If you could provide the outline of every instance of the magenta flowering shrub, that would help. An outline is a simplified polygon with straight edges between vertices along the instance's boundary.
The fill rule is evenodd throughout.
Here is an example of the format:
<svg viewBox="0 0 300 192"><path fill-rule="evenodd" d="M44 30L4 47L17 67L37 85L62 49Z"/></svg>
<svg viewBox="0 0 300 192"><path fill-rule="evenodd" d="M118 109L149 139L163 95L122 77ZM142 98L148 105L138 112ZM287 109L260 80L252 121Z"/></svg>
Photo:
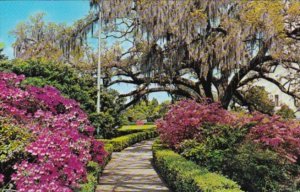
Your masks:
<svg viewBox="0 0 300 192"><path fill-rule="evenodd" d="M300 123L295 121L282 119L280 116L272 116L256 113L246 116L247 115L239 116L232 112L222 109L219 103L208 103L210 102L198 103L193 100L183 100L172 106L168 113L161 119L156 122L158 131L163 142L174 148L183 141L188 139L201 138L201 133L200 126L204 123L217 124L238 127L244 126L247 124L253 124L245 137L248 141L262 144L263 147L273 150L283 157L294 163L300 158Z"/></svg>
<svg viewBox="0 0 300 192"><path fill-rule="evenodd" d="M237 118L232 114L226 110L223 109L219 103L211 103L207 102L199 103L193 100L182 100L176 104L171 107L169 111L164 117L164 118L156 121L157 129L160 135L161 139L171 147L176 147L176 145L181 143L183 140L190 139L194 138L199 132L199 128L202 123L223 124L233 124Z"/></svg>
<svg viewBox="0 0 300 192"><path fill-rule="evenodd" d="M96 140L91 136L95 129L90 124L86 114L80 109L79 104L73 100L62 97L59 91L52 87L48 87L40 88L32 86L21 87L21 83L24 77L9 73L0 73L0 117L13 119L14 123L19 126L30 130L34 136L33 141L26 146L25 150L31 158L25 159L14 165L15 173L10 177L15 184L18 191L72 191L80 186L78 185L86 181L86 168L88 161L92 160L102 164L107 153L104 149L103 143ZM0 181L4 178L0 174Z"/></svg>
<svg viewBox="0 0 300 192"><path fill-rule="evenodd" d="M296 162L300 155L300 124L296 122L291 120L287 121L288 120L284 120L279 116L270 116L258 113L253 116L251 120L257 123L250 131L248 138L253 141L260 143L264 146L270 148L275 151L282 156L286 158L292 162Z"/></svg>

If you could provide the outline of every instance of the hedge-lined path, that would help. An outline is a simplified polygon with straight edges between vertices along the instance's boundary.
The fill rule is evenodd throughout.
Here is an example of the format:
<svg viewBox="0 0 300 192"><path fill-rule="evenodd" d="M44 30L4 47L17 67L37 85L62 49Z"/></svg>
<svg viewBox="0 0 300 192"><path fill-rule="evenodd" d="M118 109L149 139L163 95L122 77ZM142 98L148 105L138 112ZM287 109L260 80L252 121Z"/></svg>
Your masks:
<svg viewBox="0 0 300 192"><path fill-rule="evenodd" d="M120 152L114 152L111 160L105 168L104 172L100 178L99 183L96 190L98 192L171 192L162 181L154 169L151 163L152 157L152 153L151 148L154 140L146 140L148 141L143 141L132 146L127 148Z"/></svg>

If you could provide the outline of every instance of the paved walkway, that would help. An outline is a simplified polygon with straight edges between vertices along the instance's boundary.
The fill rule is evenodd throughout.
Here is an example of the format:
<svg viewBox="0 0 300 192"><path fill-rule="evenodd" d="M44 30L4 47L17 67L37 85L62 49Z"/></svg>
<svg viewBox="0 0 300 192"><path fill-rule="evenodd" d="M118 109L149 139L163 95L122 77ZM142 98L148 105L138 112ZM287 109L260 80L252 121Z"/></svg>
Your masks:
<svg viewBox="0 0 300 192"><path fill-rule="evenodd" d="M111 160L106 167L101 177L98 185L96 191L99 192L171 192L165 185L157 174L153 168L151 163L152 155L151 147L154 142L148 140L136 144L120 152L114 152Z"/></svg>

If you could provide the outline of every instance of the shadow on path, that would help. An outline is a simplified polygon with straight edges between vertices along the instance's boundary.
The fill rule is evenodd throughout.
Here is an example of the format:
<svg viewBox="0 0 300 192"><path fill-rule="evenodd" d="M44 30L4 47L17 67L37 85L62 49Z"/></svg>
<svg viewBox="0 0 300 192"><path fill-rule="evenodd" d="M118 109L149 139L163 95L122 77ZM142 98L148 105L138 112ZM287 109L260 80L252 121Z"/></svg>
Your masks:
<svg viewBox="0 0 300 192"><path fill-rule="evenodd" d="M113 152L112 159L106 167L100 179L99 183L97 187L96 192L170 192L170 191L163 182L158 175L152 166L151 162L152 160L152 153L151 149L153 142L152 140L148 140L136 144L120 152Z"/></svg>

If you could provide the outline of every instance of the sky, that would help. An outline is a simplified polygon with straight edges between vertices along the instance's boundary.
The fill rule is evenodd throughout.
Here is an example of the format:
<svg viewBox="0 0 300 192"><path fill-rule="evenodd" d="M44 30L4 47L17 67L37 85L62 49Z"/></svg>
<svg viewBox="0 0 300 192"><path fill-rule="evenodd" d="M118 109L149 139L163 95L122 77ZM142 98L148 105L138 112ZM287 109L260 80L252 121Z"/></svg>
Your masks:
<svg viewBox="0 0 300 192"><path fill-rule="evenodd" d="M49 21L59 23L65 23L69 25L73 23L77 20L82 18L87 15L90 9L89 4L89 0L0 0L0 42L4 42L4 53L12 59L13 57L13 50L12 46L11 46L15 39L9 32L13 30L17 24L23 21L27 21L31 15L41 12L45 13L45 21ZM117 90L121 93L126 93L134 89L133 85L124 84L120 84L112 87ZM157 98L159 102L165 101L170 99L166 93L154 93L149 95L149 99Z"/></svg>

